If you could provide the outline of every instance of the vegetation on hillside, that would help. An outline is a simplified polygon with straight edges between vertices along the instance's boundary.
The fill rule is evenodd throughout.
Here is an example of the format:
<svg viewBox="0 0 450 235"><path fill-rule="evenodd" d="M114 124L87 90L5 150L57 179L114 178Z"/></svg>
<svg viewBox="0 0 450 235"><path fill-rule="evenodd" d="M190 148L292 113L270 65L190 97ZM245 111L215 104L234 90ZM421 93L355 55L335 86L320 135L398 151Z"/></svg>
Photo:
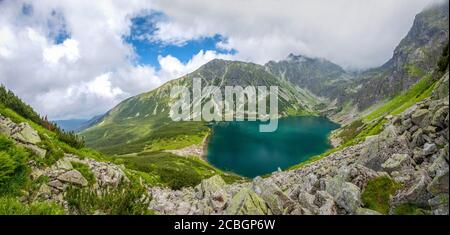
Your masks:
<svg viewBox="0 0 450 235"><path fill-rule="evenodd" d="M148 209L151 198L148 198L145 188L137 184L121 182L116 188L103 188L99 190L95 190L87 188L83 188L73 187L69 188L66 194L66 198L70 210L74 213L81 215L103 214L120 215L145 215L154 213Z"/></svg>
<svg viewBox="0 0 450 235"><path fill-rule="evenodd" d="M19 194L21 189L25 187L29 184L28 173L29 175L30 170L27 164L30 154L22 148L15 146L12 141L3 135L0 134L0 197L7 196L15 196Z"/></svg>
<svg viewBox="0 0 450 235"><path fill-rule="evenodd" d="M369 180L361 196L362 201L366 208L377 211L383 214L388 214L390 206L389 207L389 202L391 195L394 195L396 191L400 189L402 186L386 176L382 176Z"/></svg>
<svg viewBox="0 0 450 235"><path fill-rule="evenodd" d="M211 166L206 162L196 157L180 157L169 153L161 152L155 152L151 153L147 153L132 157L122 157L127 168L146 173L154 177L149 178L144 176L148 183L152 185L167 186L173 189L180 189L184 187L194 187L199 184L202 180L218 174L228 183L232 183L244 179L240 177L232 174L225 173Z"/></svg>
<svg viewBox="0 0 450 235"><path fill-rule="evenodd" d="M77 135L73 132L67 132L58 127L55 123L48 121L47 117L42 117L34 111L32 107L25 103L17 96L11 91L6 89L2 84L0 87L0 109L4 109L7 108L12 110L16 113L22 117L42 126L43 127L55 133L60 141L62 141L77 149L83 148L85 144L83 139Z"/></svg>

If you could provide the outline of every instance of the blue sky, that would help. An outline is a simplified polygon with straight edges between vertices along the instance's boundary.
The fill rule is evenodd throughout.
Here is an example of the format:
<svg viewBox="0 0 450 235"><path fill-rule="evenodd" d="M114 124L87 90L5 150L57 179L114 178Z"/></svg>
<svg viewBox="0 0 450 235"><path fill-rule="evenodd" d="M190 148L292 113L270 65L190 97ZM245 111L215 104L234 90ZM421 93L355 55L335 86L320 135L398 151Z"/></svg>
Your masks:
<svg viewBox="0 0 450 235"><path fill-rule="evenodd" d="M152 40L151 37L156 30L156 22L159 21L165 20L164 14L160 13L153 13L146 15L133 18L130 35L123 38L127 43L132 45L138 57L135 62L141 65L149 65L157 69L160 69L160 65L157 58L161 56L164 57L170 55L176 58L181 62L185 64L195 55L202 51L206 51L210 50L225 54L235 54L236 50L226 50L217 47L217 43L226 41L228 39L219 34L216 34L212 36L204 36L187 41L180 44L162 42L157 40Z"/></svg>
<svg viewBox="0 0 450 235"><path fill-rule="evenodd" d="M41 114L53 119L87 118L104 113L128 97L152 90L171 80L192 72L211 60L217 58L265 64L270 60L281 60L291 53L324 58L347 68L361 69L379 66L390 58L394 49L409 30L416 14L431 2L439 0L367 0L363 2L351 0L327 1L297 0L251 0L243 1L173 0L132 0L98 1L42 0L36 1L24 0L0 1L0 83L13 91ZM221 48L230 48L229 52Z"/></svg>

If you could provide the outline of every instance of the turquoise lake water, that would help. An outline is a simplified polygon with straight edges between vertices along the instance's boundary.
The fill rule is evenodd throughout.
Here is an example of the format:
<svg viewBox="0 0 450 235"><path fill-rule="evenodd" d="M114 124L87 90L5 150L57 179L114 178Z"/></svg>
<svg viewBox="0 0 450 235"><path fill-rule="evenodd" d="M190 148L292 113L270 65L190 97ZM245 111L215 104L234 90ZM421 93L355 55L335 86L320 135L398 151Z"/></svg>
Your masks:
<svg viewBox="0 0 450 235"><path fill-rule="evenodd" d="M216 167L223 170L233 172L243 176L252 177L277 171L278 168L285 169L307 160L313 156L320 154L331 148L327 138L331 131L338 128L340 126L332 122L325 118L319 117L293 117L279 120L277 131L270 133L260 133L259 128L260 122L226 122L213 124L213 133L208 144L207 160Z"/></svg>

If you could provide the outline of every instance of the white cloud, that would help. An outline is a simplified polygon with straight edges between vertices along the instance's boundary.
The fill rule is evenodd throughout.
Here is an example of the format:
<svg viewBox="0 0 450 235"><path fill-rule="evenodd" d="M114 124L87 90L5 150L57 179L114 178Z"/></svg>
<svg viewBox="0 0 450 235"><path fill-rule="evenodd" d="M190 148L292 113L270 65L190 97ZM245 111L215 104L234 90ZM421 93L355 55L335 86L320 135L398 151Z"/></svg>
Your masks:
<svg viewBox="0 0 450 235"><path fill-rule="evenodd" d="M158 23L158 30L152 39L180 44L187 40L219 33L229 38L228 43L219 45L225 48L235 48L238 52L235 58L260 63L284 58L290 53L298 53L314 57L323 57L331 60L345 67L356 68L365 68L380 65L390 58L395 47L406 34L412 25L414 16L434 0L338 0L280 0L276 1L268 0L231 0L223 1L193 0L189 1L179 0L156 0L155 8L167 15L168 20Z"/></svg>
<svg viewBox="0 0 450 235"><path fill-rule="evenodd" d="M158 59L161 66L160 76L167 80L174 79L180 77L197 69L204 64L213 59L226 59L230 60L234 57L230 54L220 54L214 51L209 51L211 50L205 51L201 50L198 54L194 55L186 64L184 64L174 57L170 55L164 57L160 56Z"/></svg>
<svg viewBox="0 0 450 235"><path fill-rule="evenodd" d="M86 89L84 89L90 93L95 94L101 97L110 98L116 97L117 96L123 94L123 92L120 88L116 87L112 87L112 84L110 80L111 73L107 73L101 75L97 77L92 81L91 81L86 84Z"/></svg>
<svg viewBox="0 0 450 235"><path fill-rule="evenodd" d="M127 97L151 90L167 81L193 71L213 58L236 59L260 63L283 58L290 53L300 53L311 56L324 57L346 66L363 67L376 65L385 61L392 53L393 48L410 28L414 17L430 0L368 0L363 2L356 0L327 1L323 0L276 1L260 0L237 1L175 0L132 0L92 1L88 0L66 1L42 0L0 0L0 81L31 105L39 112L52 118L68 118L89 117L105 112ZM159 29L150 39L165 43L181 45L187 40L220 34L228 38L227 42L218 43L218 47L238 50L236 55L222 54L212 51L201 51L185 63L170 55L158 57L161 68L157 70L149 65L136 65L133 60L136 56L134 48L123 41L123 35L129 35L132 17L153 10L162 11L166 20L156 22ZM60 44L55 43L55 37L61 33L67 33L68 37ZM33 7L29 14L23 14L22 7L25 2Z"/></svg>
<svg viewBox="0 0 450 235"><path fill-rule="evenodd" d="M49 48L45 48L43 52L43 56L44 62L52 64L57 64L62 58L66 58L68 62L74 63L72 62L74 62L80 58L80 54L78 48L78 41L71 39L67 39L61 44L57 45L53 45Z"/></svg>
<svg viewBox="0 0 450 235"><path fill-rule="evenodd" d="M10 48L13 47L15 47L14 36L10 29L4 26L0 26L0 57L8 58L12 56L12 52Z"/></svg>

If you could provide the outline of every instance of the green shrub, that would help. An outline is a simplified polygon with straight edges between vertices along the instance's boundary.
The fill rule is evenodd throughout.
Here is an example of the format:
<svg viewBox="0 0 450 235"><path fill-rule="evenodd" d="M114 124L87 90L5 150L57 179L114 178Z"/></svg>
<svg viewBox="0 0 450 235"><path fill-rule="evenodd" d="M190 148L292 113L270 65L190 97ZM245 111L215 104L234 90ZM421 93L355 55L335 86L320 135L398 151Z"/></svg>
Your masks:
<svg viewBox="0 0 450 235"><path fill-rule="evenodd" d="M62 149L61 149L57 146L50 140L48 138L44 137L42 141L39 143L38 144L40 147L46 149L47 151L46 155L44 159L40 159L44 165L49 166L53 165L55 163L64 156L64 153Z"/></svg>
<svg viewBox="0 0 450 235"><path fill-rule="evenodd" d="M370 209L377 211L386 215L389 211L390 206L389 205L390 196L394 194L397 190L401 188L401 185L393 180L386 176L382 176L369 180L362 194L362 200L365 206Z"/></svg>
<svg viewBox="0 0 450 235"><path fill-rule="evenodd" d="M88 182L91 186L92 185L95 183L96 179L90 168L85 164L77 162L71 162L72 165L75 170L79 171Z"/></svg>
<svg viewBox="0 0 450 235"><path fill-rule="evenodd" d="M29 207L19 202L17 199L9 197L0 197L0 215L25 215L29 214Z"/></svg>
<svg viewBox="0 0 450 235"><path fill-rule="evenodd" d="M8 153L2 151L1 153L0 151L0 185L2 185L8 182L13 175L16 169L16 163Z"/></svg>
<svg viewBox="0 0 450 235"><path fill-rule="evenodd" d="M362 120L359 119L357 120L352 122L350 125L343 127L341 131L338 135L339 138L341 138L343 143L347 142L349 140L353 139L359 132L364 126L364 122L363 124Z"/></svg>
<svg viewBox="0 0 450 235"><path fill-rule="evenodd" d="M8 139L4 136L0 134L0 196L7 195L16 195L22 188L26 187L29 182L28 177L27 177L30 170L27 164L27 160L29 155L28 152L21 148L17 147Z"/></svg>
<svg viewBox="0 0 450 235"><path fill-rule="evenodd" d="M30 205L30 214L33 215L64 215L65 213L64 208L61 206L55 203L51 202L35 202Z"/></svg>
<svg viewBox="0 0 450 235"><path fill-rule="evenodd" d="M425 215L429 214L429 211L426 210L417 205L410 203L403 203L405 204L398 205L395 209L395 214L398 215Z"/></svg>
<svg viewBox="0 0 450 235"><path fill-rule="evenodd" d="M9 151L14 145L12 141L10 140L5 136L0 134L0 151Z"/></svg>
<svg viewBox="0 0 450 235"><path fill-rule="evenodd" d="M200 183L204 179L206 179L218 174L222 176L227 183L232 183L242 179L243 178L232 174L227 174L216 169L197 157L180 157L169 153L161 152L154 152L150 153L146 153L135 157L124 157L121 159L125 160L125 164L127 168L147 173L158 177L159 185L167 186L173 189L180 189L184 187L194 187Z"/></svg>
<svg viewBox="0 0 450 235"><path fill-rule="evenodd" d="M47 202L36 202L29 204L31 205L21 203L17 199L10 197L0 197L0 215L64 215L64 209L60 206L55 203Z"/></svg>
<svg viewBox="0 0 450 235"><path fill-rule="evenodd" d="M148 208L149 204L149 200L143 200L144 196L146 196L146 189L135 184L125 183L121 183L117 188L104 188L99 191L87 188L69 187L65 197L68 203L70 210L77 214L86 215L98 213L101 213L113 215L140 215L151 214L151 212Z"/></svg>

